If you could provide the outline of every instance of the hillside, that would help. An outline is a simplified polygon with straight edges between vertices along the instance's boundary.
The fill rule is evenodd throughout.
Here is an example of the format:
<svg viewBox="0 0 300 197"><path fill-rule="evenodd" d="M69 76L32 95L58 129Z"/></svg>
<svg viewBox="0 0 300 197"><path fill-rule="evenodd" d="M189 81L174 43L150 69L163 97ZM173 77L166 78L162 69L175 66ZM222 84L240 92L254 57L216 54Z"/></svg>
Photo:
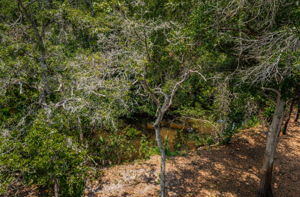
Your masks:
<svg viewBox="0 0 300 197"><path fill-rule="evenodd" d="M266 135L262 127L257 127L245 130L235 135L231 144L226 146L208 147L204 147L188 155L170 158L167 163L167 174L169 194L172 197L187 197L218 196L231 197L254 196L258 187L259 179L258 175L262 162L265 146ZM86 189L85 196L92 197L144 197L157 196L159 186L157 182L158 178L159 164L159 156L153 156L151 159L144 162L139 162L132 164L121 165L105 169L103 178L90 184L93 189ZM277 197L299 197L300 189L299 185L300 179L300 124L291 122L287 136L281 136L278 148L277 158L275 159L274 184L274 192Z"/></svg>

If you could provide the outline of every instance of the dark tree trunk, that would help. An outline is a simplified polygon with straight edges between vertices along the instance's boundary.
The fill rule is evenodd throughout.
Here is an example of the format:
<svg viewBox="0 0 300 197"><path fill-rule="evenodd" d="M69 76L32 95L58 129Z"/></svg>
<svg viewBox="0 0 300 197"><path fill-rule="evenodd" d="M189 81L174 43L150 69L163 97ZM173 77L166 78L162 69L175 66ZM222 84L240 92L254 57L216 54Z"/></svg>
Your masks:
<svg viewBox="0 0 300 197"><path fill-rule="evenodd" d="M295 100L292 100L291 103L287 118L284 125L282 132L283 135L286 135L287 134L287 130L288 126L291 116L292 113Z"/></svg>
<svg viewBox="0 0 300 197"><path fill-rule="evenodd" d="M278 140L278 136L280 132L283 119L285 102L281 97L280 92L276 91L278 95L277 96L276 109L273 116L272 122L270 126L267 138L267 142L266 147L263 164L263 166L261 170L261 178L259 190L257 196L260 197L273 197L272 186L272 173L274 161L274 157L276 152L276 148Z"/></svg>
<svg viewBox="0 0 300 197"><path fill-rule="evenodd" d="M261 180L259 193L258 196L261 197L273 197L272 182L272 176L273 166L273 162L267 169L262 176L263 176Z"/></svg>
<svg viewBox="0 0 300 197"><path fill-rule="evenodd" d="M39 28L39 25L27 8L23 5L23 1L22 0L18 0L19 9L20 11L25 17L31 25L33 32L35 36L36 42L37 47L40 53L40 57L38 58L38 62L40 65L40 67L42 75L42 79L41 83L42 87L40 91L41 91L39 99L39 103L44 107L46 107L47 106L46 101L47 94L49 94L48 78L47 73L48 75L48 68L46 60L46 48L44 43L45 31L45 30L49 23L48 24L49 20L41 25L41 28ZM47 1L50 7L52 0L47 0ZM38 6L42 7L42 4Z"/></svg>
<svg viewBox="0 0 300 197"><path fill-rule="evenodd" d="M94 18L95 14L92 0L85 0L86 5L88 6L91 11L91 16L93 16Z"/></svg>
<svg viewBox="0 0 300 197"><path fill-rule="evenodd" d="M42 72L42 88L39 101L43 106L46 106L46 98L49 92L48 81L47 74L47 70L48 70L45 58L45 52L43 51L42 50L42 54L39 60L40 65Z"/></svg>
<svg viewBox="0 0 300 197"><path fill-rule="evenodd" d="M84 138L83 131L81 125L81 120L79 116L77 119L78 128L79 132L79 138L81 143L83 143Z"/></svg>
<svg viewBox="0 0 300 197"><path fill-rule="evenodd" d="M300 110L300 102L299 102L297 107L298 109L297 108L297 113L295 118L295 122L297 122L299 118Z"/></svg>

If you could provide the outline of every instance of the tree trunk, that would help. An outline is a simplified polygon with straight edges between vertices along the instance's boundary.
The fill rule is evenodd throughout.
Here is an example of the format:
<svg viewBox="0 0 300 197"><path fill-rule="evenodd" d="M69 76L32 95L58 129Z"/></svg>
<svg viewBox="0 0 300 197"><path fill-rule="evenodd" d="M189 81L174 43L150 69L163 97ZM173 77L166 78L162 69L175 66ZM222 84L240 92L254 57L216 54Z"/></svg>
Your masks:
<svg viewBox="0 0 300 197"><path fill-rule="evenodd" d="M58 181L56 178L54 181L54 193L55 197L59 197L59 186Z"/></svg>
<svg viewBox="0 0 300 197"><path fill-rule="evenodd" d="M266 148L264 157L263 166L261 170L261 178L259 191L257 196L260 197L273 197L272 186L272 172L273 168L274 158L276 152L276 148L278 140L278 136L280 132L283 119L285 102L282 99L280 94L278 92L276 107L276 109L273 116L272 122L270 126L267 138Z"/></svg>
<svg viewBox="0 0 300 197"><path fill-rule="evenodd" d="M287 130L290 119L292 113L295 100L292 100L291 103L287 119L284 125L282 132L283 135L286 135L287 134Z"/></svg>
<svg viewBox="0 0 300 197"><path fill-rule="evenodd" d="M79 132L79 138L81 143L83 143L84 137L81 125L81 120L79 116L77 119L78 128Z"/></svg>
<svg viewBox="0 0 300 197"><path fill-rule="evenodd" d="M30 24L31 22L32 29L35 35L37 47L40 53L40 58L39 56L38 61L40 65L42 74L42 79L41 84L42 86L40 91L41 91L39 99L39 103L43 105L43 107L47 107L46 100L47 94L49 94L48 79L47 73L48 71L48 67L46 61L46 50L44 42L45 33L45 29L47 25L46 23L42 24L42 27L40 31L39 29L39 25L35 19L34 21L34 17L32 17L31 13L29 13L27 8L23 5L23 1L22 0L18 0L18 4L21 12L27 19ZM51 0L48 0L48 3L51 3ZM40 7L43 5L39 5Z"/></svg>
<svg viewBox="0 0 300 197"><path fill-rule="evenodd" d="M164 101L162 105L159 97L157 97L145 79L140 81L143 87L149 94L151 98L155 103L157 107L156 118L156 119L153 125L154 126L157 144L159 148L161 156L160 175L160 195L161 197L165 197L169 194L167 194L165 173L166 169L166 155L164 145L163 145L160 133L160 125L165 113L166 113L172 104L173 100L174 97L176 92L182 83L188 78L189 74L194 71L188 70L190 71L187 71L182 75L182 79L177 82L173 87L170 95L168 95L160 90L158 93L163 95L164 97ZM199 74L206 80L202 74L198 72L197 73Z"/></svg>
<svg viewBox="0 0 300 197"><path fill-rule="evenodd" d="M156 124L154 125L156 138L157 144L159 148L161 155L160 172L160 189L161 197L166 197L167 195L167 193L165 185L166 180L165 179L166 160L166 157L164 145L163 145L160 133L160 125L156 125Z"/></svg>
<svg viewBox="0 0 300 197"><path fill-rule="evenodd" d="M46 73L48 69L47 66L45 58L45 52L42 51L41 53L42 53L41 57L39 59L40 66L42 71L42 88L40 97L40 101L39 101L45 108L46 104L46 99L48 92L49 94L48 80L47 75Z"/></svg>
<svg viewBox="0 0 300 197"><path fill-rule="evenodd" d="M299 118L300 110L300 102L298 101L299 102L297 107L298 109L297 108L297 113L295 118L295 122L297 122Z"/></svg>
<svg viewBox="0 0 300 197"><path fill-rule="evenodd" d="M85 0L86 5L91 9L91 16L93 16L94 18L95 14L92 0Z"/></svg>

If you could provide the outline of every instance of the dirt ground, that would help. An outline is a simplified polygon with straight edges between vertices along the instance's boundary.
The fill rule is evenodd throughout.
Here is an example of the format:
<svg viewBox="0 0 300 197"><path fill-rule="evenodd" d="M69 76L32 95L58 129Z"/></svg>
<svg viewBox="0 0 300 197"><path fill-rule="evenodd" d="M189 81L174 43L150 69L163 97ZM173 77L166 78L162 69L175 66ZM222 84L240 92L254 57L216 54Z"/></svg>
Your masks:
<svg viewBox="0 0 300 197"><path fill-rule="evenodd" d="M259 182L259 170L261 167L265 147L266 135L265 129L260 127L244 130L233 137L231 144L224 146L203 147L196 151L184 156L180 156L169 158L167 162L167 184L169 197L250 197L255 196ZM102 177L95 181L89 183L85 193L85 197L147 197L158 196L159 182L158 184L159 156L153 156L149 160L111 167L104 170ZM295 123L291 120L287 135L280 137L277 155L275 159L274 174L274 195L277 197L300 197L300 123Z"/></svg>

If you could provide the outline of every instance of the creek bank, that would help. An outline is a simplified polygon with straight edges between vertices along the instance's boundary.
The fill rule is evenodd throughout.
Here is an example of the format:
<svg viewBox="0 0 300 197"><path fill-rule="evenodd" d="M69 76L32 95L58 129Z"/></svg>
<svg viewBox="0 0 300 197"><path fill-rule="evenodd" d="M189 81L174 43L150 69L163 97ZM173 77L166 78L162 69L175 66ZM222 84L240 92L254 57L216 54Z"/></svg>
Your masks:
<svg viewBox="0 0 300 197"><path fill-rule="evenodd" d="M266 136L263 131L267 128L258 127L244 130L234 136L231 143L226 146L205 146L184 156L170 157L167 163L167 184L170 197L198 197L213 196L240 197L245 196L249 197L254 196L258 188L259 180L258 176L262 163L265 146ZM89 182L84 196L103 197L120 197L124 196L137 197L152 197L156 196L159 188L158 180L159 164L159 156L154 156L146 161L141 161L130 164L120 165L104 169L102 177L97 180ZM281 136L278 146L278 151L275 162L274 175L274 194L279 197L298 197L300 192L299 184L300 180L300 127L299 123L291 123L288 132L287 136Z"/></svg>

